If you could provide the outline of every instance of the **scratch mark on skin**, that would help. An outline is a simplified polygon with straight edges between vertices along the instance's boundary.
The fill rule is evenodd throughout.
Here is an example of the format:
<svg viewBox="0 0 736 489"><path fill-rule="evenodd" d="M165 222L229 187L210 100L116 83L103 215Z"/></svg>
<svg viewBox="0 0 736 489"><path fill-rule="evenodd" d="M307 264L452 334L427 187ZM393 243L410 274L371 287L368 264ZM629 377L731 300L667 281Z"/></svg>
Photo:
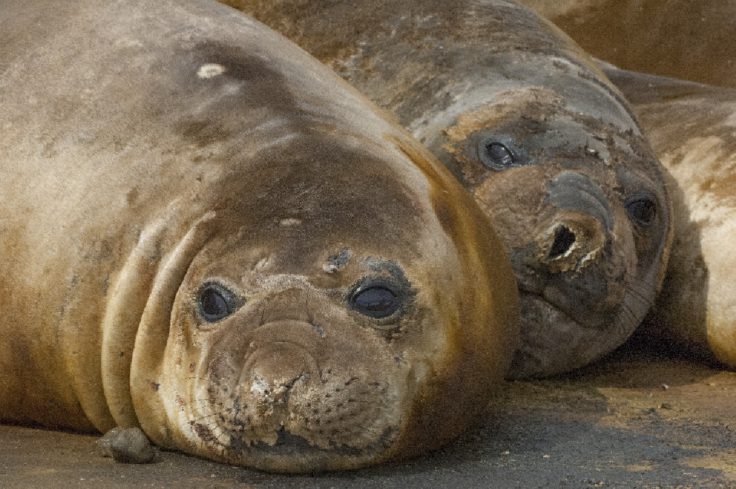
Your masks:
<svg viewBox="0 0 736 489"><path fill-rule="evenodd" d="M213 78L222 74L226 71L225 67L219 64L213 63L207 63L200 66L197 72L197 76L202 79L206 79Z"/></svg>

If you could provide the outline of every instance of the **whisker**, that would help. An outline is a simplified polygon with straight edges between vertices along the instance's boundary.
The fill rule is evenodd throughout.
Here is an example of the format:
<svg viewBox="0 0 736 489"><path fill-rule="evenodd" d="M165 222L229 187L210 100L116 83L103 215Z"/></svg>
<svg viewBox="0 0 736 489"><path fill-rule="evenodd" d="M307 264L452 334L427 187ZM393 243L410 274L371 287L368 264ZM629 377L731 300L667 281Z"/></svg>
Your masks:
<svg viewBox="0 0 736 489"><path fill-rule="evenodd" d="M191 419L190 422L194 423L199 422L203 420L211 418L219 415L219 413L214 413L212 414L205 415L195 418Z"/></svg>
<svg viewBox="0 0 736 489"><path fill-rule="evenodd" d="M650 308L653 304L654 300L649 298L650 297L641 290L648 290L648 287L639 287L635 284L627 284L626 291L630 293L632 297L639 300L644 303Z"/></svg>
<svg viewBox="0 0 736 489"><path fill-rule="evenodd" d="M207 382L209 378L205 377L195 376L190 376L192 377L187 377L184 379L189 380L198 380L203 382Z"/></svg>
<svg viewBox="0 0 736 489"><path fill-rule="evenodd" d="M638 325L638 321L637 316L627 304L624 301L621 305L621 312L626 316L628 316L628 320L623 320L617 321L617 327L618 333L622 336L628 336ZM631 325L635 325L632 328Z"/></svg>

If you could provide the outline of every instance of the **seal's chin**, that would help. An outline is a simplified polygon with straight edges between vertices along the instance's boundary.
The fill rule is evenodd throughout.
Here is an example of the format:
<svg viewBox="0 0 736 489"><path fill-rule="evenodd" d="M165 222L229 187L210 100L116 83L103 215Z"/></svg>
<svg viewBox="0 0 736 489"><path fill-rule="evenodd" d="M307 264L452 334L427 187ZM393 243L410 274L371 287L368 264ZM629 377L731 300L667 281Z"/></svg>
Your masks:
<svg viewBox="0 0 736 489"><path fill-rule="evenodd" d="M397 437L397 429L387 429L375 444L358 449L342 446L322 448L311 445L308 440L290 433L285 428L281 428L277 435L277 441L273 444L260 443L248 446L243 440L233 437L229 446L224 447L223 455L232 463L240 463L247 462L248 466L273 472L299 473L360 468L377 462L388 457L391 448Z"/></svg>
<svg viewBox="0 0 736 489"><path fill-rule="evenodd" d="M328 418L322 422L317 418L320 412L329 413L336 409L329 403L318 405L308 402L312 418L305 418L297 400L292 408L288 399L299 397L300 393L294 392L282 397L283 401L279 401L269 406L260 405L257 410L263 419L257 421L252 415L242 416L236 411L229 421L224 413L193 426L199 448L226 462L273 472L310 472L359 468L386 459L398 436L399 428L378 419L368 420L359 412L344 413L337 418L346 425L338 428ZM236 400L235 405L245 405L245 401ZM371 417L384 414L374 412ZM246 418L251 425L246 425Z"/></svg>
<svg viewBox="0 0 736 489"><path fill-rule="evenodd" d="M508 377L513 379L548 376L569 371L584 366L607 353L624 342L631 332L621 327L621 305L611 310L610 321L602 325L588 325L545 298L535 293L526 292L522 290L520 296L522 315L522 337L521 346L515 353Z"/></svg>

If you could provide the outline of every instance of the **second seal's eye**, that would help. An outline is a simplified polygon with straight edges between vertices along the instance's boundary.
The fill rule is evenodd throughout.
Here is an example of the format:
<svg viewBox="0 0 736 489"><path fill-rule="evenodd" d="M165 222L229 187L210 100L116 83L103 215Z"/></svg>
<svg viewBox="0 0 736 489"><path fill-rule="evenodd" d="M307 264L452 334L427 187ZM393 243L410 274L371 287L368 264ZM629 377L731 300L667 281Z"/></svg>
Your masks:
<svg viewBox="0 0 736 489"><path fill-rule="evenodd" d="M205 285L200 292L198 299L198 310L203 319L208 322L215 322L220 320L231 314L239 305L238 301L235 295L221 285L209 283Z"/></svg>
<svg viewBox="0 0 736 489"><path fill-rule="evenodd" d="M630 217L636 222L641 225L648 225L653 222L657 211L655 202L649 198L645 197L641 197L632 200L627 203L625 207Z"/></svg>
<svg viewBox="0 0 736 489"><path fill-rule="evenodd" d="M375 285L364 288L360 288L354 292L349 301L352 308L365 315L375 318L384 318L390 316L400 308L400 300L397 294L385 285Z"/></svg>
<svg viewBox="0 0 736 489"><path fill-rule="evenodd" d="M487 139L480 142L478 151L481 162L486 166L495 170L502 170L516 165L517 163L515 155L509 147L500 142Z"/></svg>

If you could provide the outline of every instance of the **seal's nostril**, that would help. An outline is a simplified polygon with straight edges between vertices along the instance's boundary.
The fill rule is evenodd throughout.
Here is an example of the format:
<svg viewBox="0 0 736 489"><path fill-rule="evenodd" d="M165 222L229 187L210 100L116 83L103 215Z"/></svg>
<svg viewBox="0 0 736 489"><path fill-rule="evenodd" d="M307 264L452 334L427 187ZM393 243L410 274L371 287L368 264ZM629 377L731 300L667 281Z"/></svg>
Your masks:
<svg viewBox="0 0 736 489"><path fill-rule="evenodd" d="M548 254L548 259L555 259L565 254L575 242L576 240L575 234L567 227L561 224L556 230L554 240Z"/></svg>

